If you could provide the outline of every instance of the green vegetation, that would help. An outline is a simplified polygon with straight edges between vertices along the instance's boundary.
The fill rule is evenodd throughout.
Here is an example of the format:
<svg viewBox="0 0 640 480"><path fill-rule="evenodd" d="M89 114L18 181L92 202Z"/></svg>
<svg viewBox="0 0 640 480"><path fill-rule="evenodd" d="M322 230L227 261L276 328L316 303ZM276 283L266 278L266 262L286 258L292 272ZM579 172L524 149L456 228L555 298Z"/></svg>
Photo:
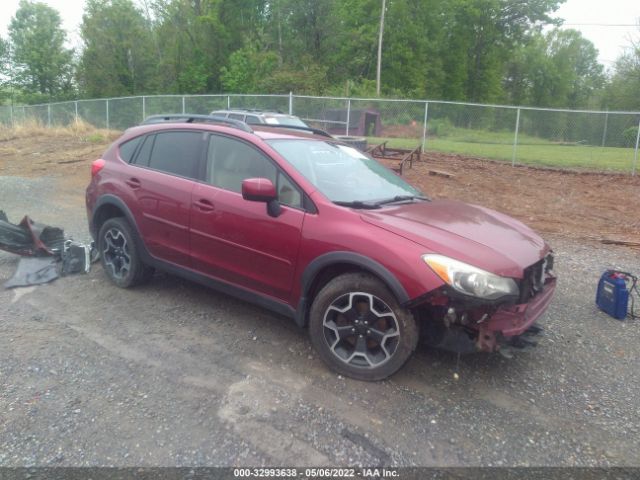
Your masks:
<svg viewBox="0 0 640 480"><path fill-rule="evenodd" d="M350 96L374 96L376 88L377 45L382 2L378 0L87 0L80 32L82 43L75 53L67 49L58 13L46 4L31 0L21 0L10 26L8 39L0 39L0 84L10 84L14 102L30 103L78 98L92 98L136 95L222 93L287 93ZM640 109L638 48L633 48L618 61L611 83L604 75L594 46L576 30L552 28L562 22L553 15L564 0L393 0L386 3L381 76L382 96L526 105L546 107Z"/></svg>
<svg viewBox="0 0 640 480"><path fill-rule="evenodd" d="M631 170L634 157L634 148L617 148L555 143L538 138L527 136L519 136L517 150L517 163L549 167L622 171L627 172ZM493 132L474 131L460 132L456 135L444 138L434 137L427 137L426 147L427 151L436 151L511 162L513 157L513 133L509 138L505 134ZM411 139L368 137L369 146L387 141L388 147L407 148L414 148L422 142L421 138ZM484 136L486 141L480 141Z"/></svg>
<svg viewBox="0 0 640 480"><path fill-rule="evenodd" d="M58 11L39 1L21 0L5 38L0 38L0 103L39 103L70 99L167 94L242 93L289 93L333 96L374 97L381 0L86 0L80 33L82 43L77 51L68 50ZM582 109L640 111L640 43L632 43L616 63L613 73L605 75L595 47L576 30L556 28L562 21L553 17L562 0L394 0L386 2L381 85L382 97L408 98ZM517 152L518 162L555 166L630 170L639 120L635 115L595 115L523 110ZM428 149L511 161L516 110L432 103L429 110ZM353 100L352 107L378 109L385 129L395 135L420 136L425 105L414 101L397 104ZM109 128L125 128L140 121L143 107L138 100L111 100ZM54 125L67 125L77 113L66 104L33 108L30 112ZM105 102L78 102L78 116L97 126L107 126ZM182 111L179 99L147 97L146 112ZM323 100L306 102L312 118L319 118L326 109L343 108L341 104ZM192 100L186 110L202 113L212 110L214 102L204 105ZM244 108L266 107L273 104L247 99ZM392 140L392 145L414 146L415 140ZM586 146L602 144L605 136L605 148Z"/></svg>
<svg viewBox="0 0 640 480"><path fill-rule="evenodd" d="M96 132L94 132L87 136L85 139L88 143L102 143L106 141L105 136L100 133Z"/></svg>

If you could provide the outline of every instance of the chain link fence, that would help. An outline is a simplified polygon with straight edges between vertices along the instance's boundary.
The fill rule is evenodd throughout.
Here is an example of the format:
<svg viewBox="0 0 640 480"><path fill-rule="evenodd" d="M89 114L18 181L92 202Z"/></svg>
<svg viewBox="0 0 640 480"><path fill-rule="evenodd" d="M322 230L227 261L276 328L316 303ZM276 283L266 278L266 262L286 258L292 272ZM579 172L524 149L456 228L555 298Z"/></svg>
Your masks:
<svg viewBox="0 0 640 480"><path fill-rule="evenodd" d="M0 124L11 126L34 122L50 127L63 126L81 120L100 128L122 130L138 124L149 115L176 113L206 114L218 109L252 109L290 113L298 116L313 126L325 129L334 135L366 137L369 145L386 142L389 147L414 148L419 145L427 152L443 152L510 162L514 164L540 165L561 168L585 168L593 170L627 172L635 175L639 167L640 112L617 112L550 109L435 101L348 98L289 95L235 95L180 95L144 96L63 102L40 105L0 107Z"/></svg>

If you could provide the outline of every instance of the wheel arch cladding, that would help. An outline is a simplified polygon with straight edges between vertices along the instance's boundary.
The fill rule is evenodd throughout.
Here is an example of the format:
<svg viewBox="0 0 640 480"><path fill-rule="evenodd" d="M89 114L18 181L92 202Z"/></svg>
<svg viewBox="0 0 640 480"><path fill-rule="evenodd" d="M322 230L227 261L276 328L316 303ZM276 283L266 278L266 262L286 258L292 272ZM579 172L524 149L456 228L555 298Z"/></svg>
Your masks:
<svg viewBox="0 0 640 480"><path fill-rule="evenodd" d="M314 297L327 282L339 275L353 271L361 271L369 273L380 279L395 297L400 305L406 304L409 300L408 294L400 282L385 266L370 258L360 254L352 252L337 251L324 254L311 261L303 273L301 281L301 296L296 313L296 323L303 328L308 325L308 311Z"/></svg>
<svg viewBox="0 0 640 480"><path fill-rule="evenodd" d="M113 195L108 194L100 197L96 203L92 215L91 228L94 238L96 237L102 224L108 219L116 217L125 217L137 234L138 232L137 226L134 220L133 216L128 208L121 199Z"/></svg>

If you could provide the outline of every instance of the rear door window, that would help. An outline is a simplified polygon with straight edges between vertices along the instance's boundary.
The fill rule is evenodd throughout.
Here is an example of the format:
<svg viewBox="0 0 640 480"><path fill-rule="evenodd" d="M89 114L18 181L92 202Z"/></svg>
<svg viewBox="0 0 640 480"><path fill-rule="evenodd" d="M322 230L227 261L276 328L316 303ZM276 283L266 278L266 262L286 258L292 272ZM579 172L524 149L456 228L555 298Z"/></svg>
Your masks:
<svg viewBox="0 0 640 480"><path fill-rule="evenodd" d="M257 116L253 115L247 115L246 118L245 122L248 124L261 124L260 120Z"/></svg>
<svg viewBox="0 0 640 480"><path fill-rule="evenodd" d="M197 178L198 168L203 143L203 132L182 131L180 132L162 132L156 134L148 164L149 168L163 172L187 178ZM143 151L146 146L146 142L143 146Z"/></svg>

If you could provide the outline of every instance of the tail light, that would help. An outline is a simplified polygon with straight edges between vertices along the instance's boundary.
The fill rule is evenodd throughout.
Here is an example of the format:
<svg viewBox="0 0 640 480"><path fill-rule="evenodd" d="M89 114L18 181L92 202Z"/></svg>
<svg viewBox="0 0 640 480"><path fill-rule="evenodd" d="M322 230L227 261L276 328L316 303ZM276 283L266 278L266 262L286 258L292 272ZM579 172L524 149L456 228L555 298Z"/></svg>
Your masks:
<svg viewBox="0 0 640 480"><path fill-rule="evenodd" d="M101 171L105 164L105 160L103 159L98 159L94 161L93 161L91 165L91 174L93 178L97 173Z"/></svg>

